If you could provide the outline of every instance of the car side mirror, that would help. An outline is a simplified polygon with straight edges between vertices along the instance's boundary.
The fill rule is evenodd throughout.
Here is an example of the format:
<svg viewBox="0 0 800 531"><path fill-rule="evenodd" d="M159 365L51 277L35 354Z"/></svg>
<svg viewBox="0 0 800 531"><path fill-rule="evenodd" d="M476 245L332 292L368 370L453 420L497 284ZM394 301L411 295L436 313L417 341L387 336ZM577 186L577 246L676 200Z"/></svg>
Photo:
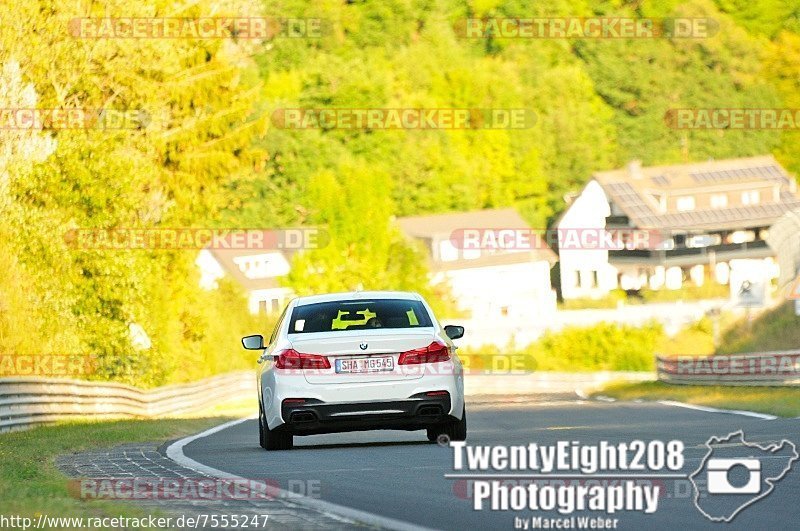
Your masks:
<svg viewBox="0 0 800 531"><path fill-rule="evenodd" d="M259 335L251 335L242 338L242 344L245 349L250 350L262 350L265 348L264 343L263 336Z"/></svg>
<svg viewBox="0 0 800 531"><path fill-rule="evenodd" d="M444 327L445 334L451 339L458 339L463 337L465 330L463 326L452 325L448 325Z"/></svg>

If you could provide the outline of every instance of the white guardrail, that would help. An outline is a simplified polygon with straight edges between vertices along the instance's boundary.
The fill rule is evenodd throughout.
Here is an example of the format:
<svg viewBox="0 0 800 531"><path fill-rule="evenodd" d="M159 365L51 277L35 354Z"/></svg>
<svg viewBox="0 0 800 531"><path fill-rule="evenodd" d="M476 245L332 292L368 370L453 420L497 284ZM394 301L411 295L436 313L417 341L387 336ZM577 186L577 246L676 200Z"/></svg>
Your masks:
<svg viewBox="0 0 800 531"><path fill-rule="evenodd" d="M227 401L252 398L255 404L255 374L249 370L221 375L192 383L143 390L125 384L63 379L23 377L0 378L0 432L22 429L44 424L77 418L153 418L193 413ZM572 373L541 372L513 374L467 374L465 378L465 393L468 397L505 396L553 393L574 393L577 389L589 391L613 380L641 381L656 379L653 373L619 372Z"/></svg>
<svg viewBox="0 0 800 531"><path fill-rule="evenodd" d="M124 384L64 379L24 377L0 378L0 432L26 428L81 417L106 418L153 418L193 413L226 401L255 398L255 377L253 371L241 371L217 376L196 382L144 390ZM657 379L667 383L714 385L800 385L800 350L739 354L734 355L657 357ZM465 376L465 394L469 397L528 395L534 394L588 392L612 381L646 381L656 379L656 374L648 372L592 372L582 373L538 372L515 374L470 373Z"/></svg>
<svg viewBox="0 0 800 531"><path fill-rule="evenodd" d="M26 428L38 425L80 417L107 418L152 418L197 412L219 403L240 398L256 398L255 379L253 372L244 371L220 375L192 383L167 386L146 390L122 384L78 380L24 377L0 378L0 432Z"/></svg>
<svg viewBox="0 0 800 531"><path fill-rule="evenodd" d="M659 380L671 384L773 386L800 385L800 349L790 351L780 351L708 356L657 356L657 372Z"/></svg>

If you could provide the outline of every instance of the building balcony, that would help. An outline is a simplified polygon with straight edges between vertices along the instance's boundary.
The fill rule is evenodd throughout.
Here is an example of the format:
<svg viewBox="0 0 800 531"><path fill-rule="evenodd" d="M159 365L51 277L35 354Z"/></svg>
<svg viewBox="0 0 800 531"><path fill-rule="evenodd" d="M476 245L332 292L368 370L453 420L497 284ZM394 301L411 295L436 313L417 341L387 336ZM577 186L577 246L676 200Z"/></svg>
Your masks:
<svg viewBox="0 0 800 531"><path fill-rule="evenodd" d="M675 265L679 266L699 264L704 264L714 261L727 261L732 259L763 258L774 255L774 253L763 239L750 242L745 242L738 244L723 244L704 247L694 247L678 246L669 250L645 250L641 249L627 250L609 250L609 263L638 263L658 265Z"/></svg>

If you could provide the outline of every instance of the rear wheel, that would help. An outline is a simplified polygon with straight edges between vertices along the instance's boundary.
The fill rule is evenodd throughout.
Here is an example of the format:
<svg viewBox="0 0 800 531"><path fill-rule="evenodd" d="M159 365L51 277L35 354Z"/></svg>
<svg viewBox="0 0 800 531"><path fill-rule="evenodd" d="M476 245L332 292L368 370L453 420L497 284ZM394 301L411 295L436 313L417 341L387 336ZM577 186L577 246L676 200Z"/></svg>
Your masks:
<svg viewBox="0 0 800 531"><path fill-rule="evenodd" d="M260 446L266 450L270 451L281 450L290 450L293 446L293 435L285 429L278 428L274 430L270 430L266 422L262 405L259 403L259 438Z"/></svg>
<svg viewBox="0 0 800 531"><path fill-rule="evenodd" d="M450 440L461 441L466 440L467 426L465 406L462 412L462 419L450 421L427 429L427 437L429 441L437 441L440 435L446 435Z"/></svg>

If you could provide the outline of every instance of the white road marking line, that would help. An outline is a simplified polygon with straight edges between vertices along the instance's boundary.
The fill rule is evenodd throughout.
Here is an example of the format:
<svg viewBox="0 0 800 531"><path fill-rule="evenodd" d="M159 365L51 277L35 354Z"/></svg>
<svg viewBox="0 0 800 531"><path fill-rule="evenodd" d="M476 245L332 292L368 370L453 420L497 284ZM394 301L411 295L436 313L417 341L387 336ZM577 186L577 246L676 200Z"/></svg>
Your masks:
<svg viewBox="0 0 800 531"><path fill-rule="evenodd" d="M282 489L277 490L270 486L277 497L286 499L303 506L320 511L330 516L348 523L357 522L377 527L402 531L427 531L431 529L394 519L339 505L319 499L312 498ZM208 436L257 417L249 417L228 422L174 442L165 450L168 457L182 466L212 477L223 479L247 480L249 479L204 465L186 456L183 450L185 446L194 441ZM259 489L263 486L266 490L266 485L259 485Z"/></svg>
<svg viewBox="0 0 800 531"><path fill-rule="evenodd" d="M786 456L777 456L767 455L765 456L757 456L753 458L757 459L761 461L765 461L773 459L777 459L784 460ZM694 461L703 461L706 457L705 455L701 457L685 457L684 460L685 462Z"/></svg>
<svg viewBox="0 0 800 531"><path fill-rule="evenodd" d="M535 474L515 473L503 474L481 473L456 473L452 474L444 474L447 479L469 478L480 479L508 479L513 478L536 479L614 479L618 478L625 479L647 478L675 479L687 479L690 474L648 473L615 474L611 473L607 474L603 473L585 474L578 473L572 474L546 473Z"/></svg>
<svg viewBox="0 0 800 531"><path fill-rule="evenodd" d="M588 399L588 395L587 394L583 389L577 388L574 391L577 396L581 399L584 400Z"/></svg>
<svg viewBox="0 0 800 531"><path fill-rule="evenodd" d="M549 407L560 407L573 406L584 402L576 399L576 400L543 401L519 402L493 403L471 404L471 411L485 411L501 409L507 410L514 409Z"/></svg>
<svg viewBox="0 0 800 531"><path fill-rule="evenodd" d="M602 395L596 397L597 400L605 402L616 402L616 399L611 397L603 396Z"/></svg>
<svg viewBox="0 0 800 531"><path fill-rule="evenodd" d="M719 409L711 407L684 403L683 402L664 400L662 400L657 402L663 405L679 407L705 412L733 414L768 420L777 420L779 417L772 415L748 411L742 410L737 410Z"/></svg>
<svg viewBox="0 0 800 531"><path fill-rule="evenodd" d="M304 470L305 473L336 473L343 472L341 473L354 472L381 472L385 470L382 468L348 468L344 469L332 469L310 470ZM447 470L440 466L408 467L404 465L403 470ZM270 474L274 476L285 475L296 475L296 471L292 472L271 472Z"/></svg>
<svg viewBox="0 0 800 531"><path fill-rule="evenodd" d="M747 444L739 443L727 443L725 444L715 444L714 447L717 448L726 448L743 447L747 447ZM749 441L752 443L763 445L779 445L781 441L771 440L766 441ZM699 445L689 446L685 448L695 449L708 450L708 446L704 444L697 444ZM783 456L776 456L781 458Z"/></svg>

